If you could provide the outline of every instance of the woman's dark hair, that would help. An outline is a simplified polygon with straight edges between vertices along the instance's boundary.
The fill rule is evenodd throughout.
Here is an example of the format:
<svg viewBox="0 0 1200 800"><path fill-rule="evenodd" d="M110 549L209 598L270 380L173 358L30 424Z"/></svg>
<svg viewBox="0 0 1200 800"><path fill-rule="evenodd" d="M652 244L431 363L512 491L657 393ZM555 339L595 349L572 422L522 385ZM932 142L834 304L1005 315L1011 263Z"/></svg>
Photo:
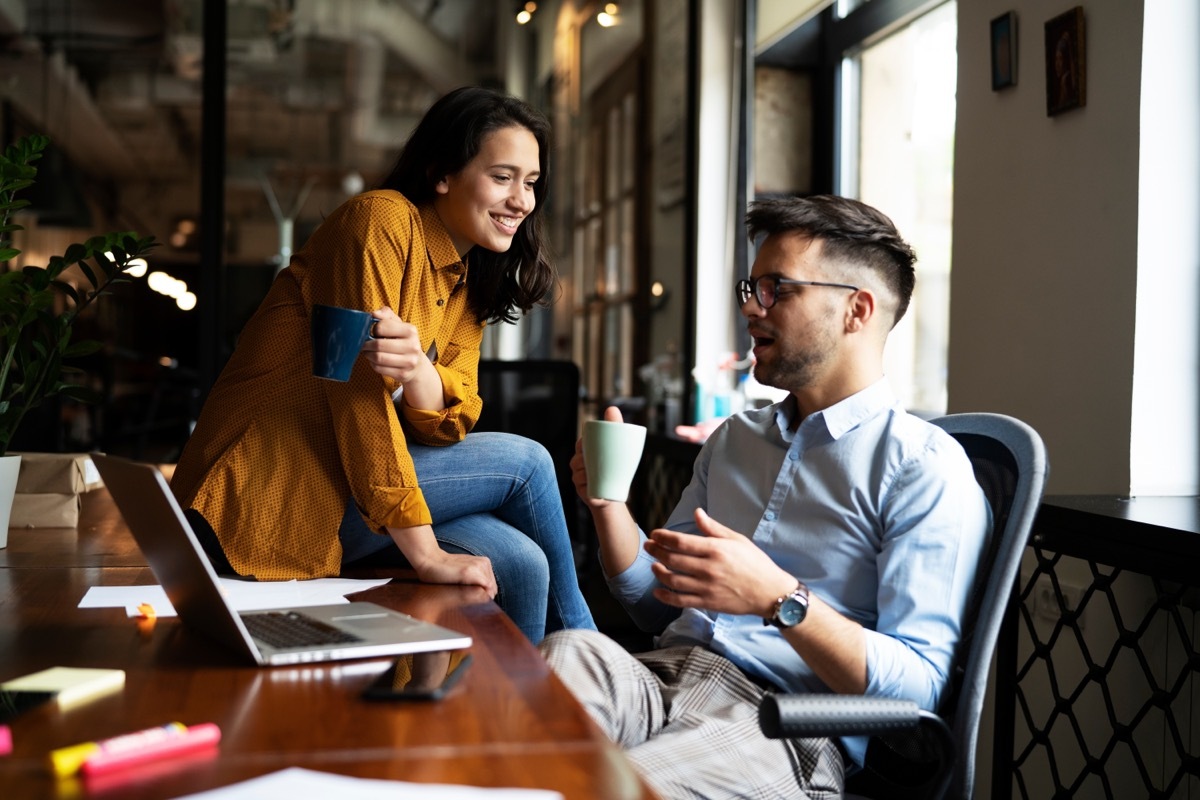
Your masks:
<svg viewBox="0 0 1200 800"><path fill-rule="evenodd" d="M859 201L832 195L817 195L803 198L795 197L765 199L751 203L746 218L748 233L752 242L760 236L794 232L823 242L823 254L828 258L861 265L874 271L896 296L897 302L893 325L902 318L908 307L915 284L915 251L902 238L891 220L878 210Z"/></svg>
<svg viewBox="0 0 1200 800"><path fill-rule="evenodd" d="M496 131L516 126L529 130L538 142L540 173L534 185L535 207L520 225L508 252L498 253L479 246L472 250L467 275L468 304L480 322L515 322L519 314L544 301L556 282L556 271L549 259L542 218L549 180L550 123L540 112L518 98L480 87L462 87L443 96L430 107L405 144L394 167L378 188L396 190L417 205L433 201L438 181L463 169L479 152L486 137Z"/></svg>

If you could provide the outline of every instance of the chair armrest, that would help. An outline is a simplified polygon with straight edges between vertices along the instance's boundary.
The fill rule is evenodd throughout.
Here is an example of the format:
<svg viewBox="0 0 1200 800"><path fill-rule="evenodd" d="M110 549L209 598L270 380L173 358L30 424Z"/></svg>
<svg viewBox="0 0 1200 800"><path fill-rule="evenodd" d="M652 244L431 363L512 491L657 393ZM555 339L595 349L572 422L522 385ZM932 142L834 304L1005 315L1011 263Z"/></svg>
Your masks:
<svg viewBox="0 0 1200 800"><path fill-rule="evenodd" d="M795 738L861 736L872 737L867 752L867 764L855 777L859 782L855 791L872 797L907 798L942 798L947 791L957 755L957 747L950 729L941 717L922 709L911 701L849 695L809 695L767 694L759 705L759 727L767 738Z"/></svg>
<svg viewBox="0 0 1200 800"><path fill-rule="evenodd" d="M825 737L863 735L868 736L890 731L909 730L919 725L921 709L912 701L848 695L793 694L766 694L759 707L759 721L761 730L769 738Z"/></svg>

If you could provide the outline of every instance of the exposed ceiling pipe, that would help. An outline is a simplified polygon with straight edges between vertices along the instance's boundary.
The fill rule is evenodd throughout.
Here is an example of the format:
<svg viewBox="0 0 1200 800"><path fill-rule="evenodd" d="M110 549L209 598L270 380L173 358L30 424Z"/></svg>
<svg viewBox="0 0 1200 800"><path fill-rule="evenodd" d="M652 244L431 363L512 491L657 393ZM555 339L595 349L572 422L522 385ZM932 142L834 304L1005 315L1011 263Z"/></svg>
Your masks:
<svg viewBox="0 0 1200 800"><path fill-rule="evenodd" d="M383 115L380 108L386 74L386 52L383 43L373 36L361 36L356 44L349 48L349 55L347 88L351 95L352 111L348 118L349 147L358 142L386 147L394 147L407 138L419 120L419 115Z"/></svg>
<svg viewBox="0 0 1200 800"><path fill-rule="evenodd" d="M440 94L460 86L477 83L480 78L467 62L404 4L382 0L343 0L335 3L318 0L297 0L294 15L296 34L342 39L356 46L363 37L376 37L408 64Z"/></svg>
<svg viewBox="0 0 1200 800"><path fill-rule="evenodd" d="M132 174L136 168L133 159L98 108L88 88L79 78L75 69L67 63L61 52L44 53L35 41L30 40L15 48L20 54L4 61L6 75L0 81L0 94L9 101L76 164L85 165L87 173L100 178L116 178ZM26 32L25 13L11 2L2 2L0 6L0 31L13 30L18 37Z"/></svg>

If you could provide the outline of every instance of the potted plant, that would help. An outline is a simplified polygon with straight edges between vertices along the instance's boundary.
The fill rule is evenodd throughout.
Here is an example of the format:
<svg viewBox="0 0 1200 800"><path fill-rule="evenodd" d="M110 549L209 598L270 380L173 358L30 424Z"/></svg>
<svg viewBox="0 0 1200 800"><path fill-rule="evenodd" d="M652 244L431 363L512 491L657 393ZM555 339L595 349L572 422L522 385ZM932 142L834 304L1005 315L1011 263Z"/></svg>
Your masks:
<svg viewBox="0 0 1200 800"><path fill-rule="evenodd" d="M51 257L45 267L29 265L0 273L0 493L0 537L7 537L8 520L19 467L19 456L8 456L8 447L26 414L48 399L59 395L87 402L97 400L97 393L86 386L68 382L65 377L82 372L66 362L96 352L102 345L95 341L73 341L73 326L80 314L114 285L130 279L125 273L134 259L141 258L155 246L153 237L141 238L127 231L90 237L84 244L71 244L63 255ZM40 158L50 139L43 134L22 137L0 154L0 265L5 265L21 253L12 246L12 234L24 228L12 222L13 213L30 204L15 195L35 182L37 170L33 164ZM64 272L75 266L88 284L77 287L63 279Z"/></svg>

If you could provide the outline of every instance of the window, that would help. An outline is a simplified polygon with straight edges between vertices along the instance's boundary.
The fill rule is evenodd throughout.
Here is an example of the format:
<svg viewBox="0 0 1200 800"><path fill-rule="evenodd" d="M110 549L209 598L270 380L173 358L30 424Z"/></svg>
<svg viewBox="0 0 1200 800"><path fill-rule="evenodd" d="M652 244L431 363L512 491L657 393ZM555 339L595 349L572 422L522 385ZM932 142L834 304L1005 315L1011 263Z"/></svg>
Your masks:
<svg viewBox="0 0 1200 800"><path fill-rule="evenodd" d="M858 50L843 60L840 99L842 119L837 184L839 193L862 200L886 213L917 252L917 287L909 310L890 336L885 359L885 370L904 404L918 413L941 414L947 409L946 384L957 61L957 7L953 0L937 7L893 33Z"/></svg>

